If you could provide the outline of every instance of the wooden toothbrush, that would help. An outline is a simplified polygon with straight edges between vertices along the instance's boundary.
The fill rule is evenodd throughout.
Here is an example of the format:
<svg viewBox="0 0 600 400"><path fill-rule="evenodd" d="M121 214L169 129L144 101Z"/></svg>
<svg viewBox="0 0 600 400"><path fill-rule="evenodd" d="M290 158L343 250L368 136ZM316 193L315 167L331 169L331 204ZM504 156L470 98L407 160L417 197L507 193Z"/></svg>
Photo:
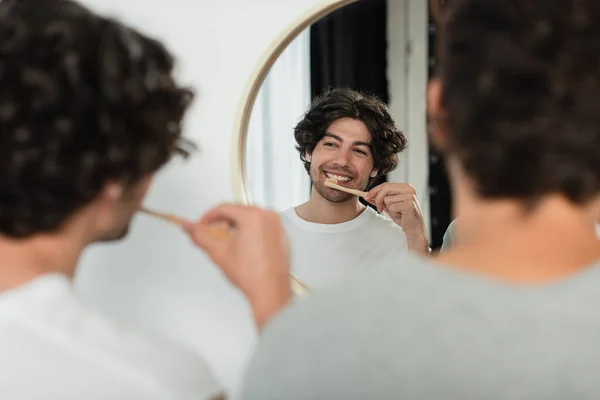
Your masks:
<svg viewBox="0 0 600 400"><path fill-rule="evenodd" d="M354 189L347 188L337 184L337 180L331 178L327 178L325 182L325 186L332 188L358 196L365 198L368 194L368 192L366 192ZM382 215L387 216L387 218L391 219L388 212L385 210L381 212Z"/></svg>
<svg viewBox="0 0 600 400"><path fill-rule="evenodd" d="M354 189L347 188L343 186L337 184L337 180L331 178L327 178L325 182L325 186L345 192L359 196L365 198L368 194L368 192L366 192Z"/></svg>
<svg viewBox="0 0 600 400"><path fill-rule="evenodd" d="M170 214L154 211L144 207L140 207L139 211L151 216L155 217L179 226L185 225L186 220L180 217ZM293 293L300 296L304 296L312 291L305 284L292 274L290 273L291 286ZM207 226L208 231L214 236L221 239L226 239L230 237L230 233L222 229L215 228L210 226Z"/></svg>
<svg viewBox="0 0 600 400"><path fill-rule="evenodd" d="M147 214L160 219L182 226L185 222L185 220L181 218L171 214L168 214L154 211L142 206L139 210L140 211Z"/></svg>

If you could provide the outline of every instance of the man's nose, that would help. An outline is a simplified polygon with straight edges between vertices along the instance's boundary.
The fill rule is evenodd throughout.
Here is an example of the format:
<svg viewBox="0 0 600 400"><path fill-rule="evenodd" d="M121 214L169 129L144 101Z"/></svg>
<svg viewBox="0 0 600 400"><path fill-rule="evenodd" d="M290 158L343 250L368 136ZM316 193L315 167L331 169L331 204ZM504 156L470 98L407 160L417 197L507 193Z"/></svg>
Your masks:
<svg viewBox="0 0 600 400"><path fill-rule="evenodd" d="M337 155L336 159L336 163L340 165L341 166L346 166L349 164L350 156L350 151L341 148Z"/></svg>

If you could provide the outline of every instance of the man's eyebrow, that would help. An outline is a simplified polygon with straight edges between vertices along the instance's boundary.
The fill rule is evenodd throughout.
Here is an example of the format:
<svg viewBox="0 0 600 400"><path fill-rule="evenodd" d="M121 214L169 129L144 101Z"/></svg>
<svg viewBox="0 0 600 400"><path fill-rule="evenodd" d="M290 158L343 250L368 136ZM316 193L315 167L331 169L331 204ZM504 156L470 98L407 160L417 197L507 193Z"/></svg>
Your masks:
<svg viewBox="0 0 600 400"><path fill-rule="evenodd" d="M364 146L369 148L370 150L371 146L371 143L369 143L361 141L356 141L352 143L354 144L352 145L360 146Z"/></svg>
<svg viewBox="0 0 600 400"><path fill-rule="evenodd" d="M356 141L352 143L354 144L352 145L359 146L364 146L369 148L370 150L371 146L371 143L366 142L362 141ZM343 139L332 133L328 132L326 133L325 133L324 137L329 137L334 139L340 142L343 142Z"/></svg>
<svg viewBox="0 0 600 400"><path fill-rule="evenodd" d="M327 133L324 134L324 137L329 137L334 139L340 142L343 142L343 140L338 136L332 133L327 132Z"/></svg>

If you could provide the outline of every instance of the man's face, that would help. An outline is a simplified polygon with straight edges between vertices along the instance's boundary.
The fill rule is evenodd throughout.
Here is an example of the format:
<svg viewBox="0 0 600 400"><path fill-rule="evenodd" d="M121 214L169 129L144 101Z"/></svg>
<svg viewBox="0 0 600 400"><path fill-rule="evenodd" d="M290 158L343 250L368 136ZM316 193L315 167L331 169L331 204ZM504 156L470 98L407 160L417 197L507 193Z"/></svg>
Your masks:
<svg viewBox="0 0 600 400"><path fill-rule="evenodd" d="M354 189L362 190L366 189L370 179L378 174L373 168L374 164L371 149L371 135L367 127L362 121L349 118L342 118L333 122L328 128L325 135L317 144L311 155L307 154L307 160L311 161L310 174L313 186L319 195L331 202L345 202L351 200L356 196L327 187L323 184L327 178L335 179L339 185Z"/></svg>

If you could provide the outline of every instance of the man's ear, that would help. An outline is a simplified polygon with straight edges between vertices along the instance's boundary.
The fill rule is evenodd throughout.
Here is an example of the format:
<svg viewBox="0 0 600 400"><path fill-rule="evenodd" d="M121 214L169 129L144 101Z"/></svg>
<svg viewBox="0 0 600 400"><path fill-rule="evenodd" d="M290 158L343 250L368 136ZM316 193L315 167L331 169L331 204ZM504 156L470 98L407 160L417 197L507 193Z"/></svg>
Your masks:
<svg viewBox="0 0 600 400"><path fill-rule="evenodd" d="M125 195L126 188L121 184L117 182L107 182L94 202L96 211L95 216L97 225L103 226L113 219L114 211Z"/></svg>
<svg viewBox="0 0 600 400"><path fill-rule="evenodd" d="M114 182L111 182L106 184L102 192L102 197L107 200L112 201L118 201L122 197L124 192L124 188L122 184Z"/></svg>
<svg viewBox="0 0 600 400"><path fill-rule="evenodd" d="M427 98L427 107L429 123L428 130L432 144L438 150L442 152L445 150L448 145L449 138L446 121L448 115L443 102L443 94L442 83L439 78L433 78L428 85Z"/></svg>
<svg viewBox="0 0 600 400"><path fill-rule="evenodd" d="M375 178L378 174L378 169L373 169L371 172L370 176L371 178Z"/></svg>

